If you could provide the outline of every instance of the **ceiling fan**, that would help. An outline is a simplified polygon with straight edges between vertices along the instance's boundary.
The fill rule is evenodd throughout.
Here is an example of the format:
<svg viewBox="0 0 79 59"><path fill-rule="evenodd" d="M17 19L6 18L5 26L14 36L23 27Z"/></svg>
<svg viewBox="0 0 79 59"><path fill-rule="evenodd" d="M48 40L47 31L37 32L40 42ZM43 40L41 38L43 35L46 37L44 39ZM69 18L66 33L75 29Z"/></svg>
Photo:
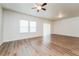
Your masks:
<svg viewBox="0 0 79 59"><path fill-rule="evenodd" d="M44 6L48 4L46 3L35 3L34 7L31 9L37 9L37 13L38 12L41 10L46 11L46 8Z"/></svg>

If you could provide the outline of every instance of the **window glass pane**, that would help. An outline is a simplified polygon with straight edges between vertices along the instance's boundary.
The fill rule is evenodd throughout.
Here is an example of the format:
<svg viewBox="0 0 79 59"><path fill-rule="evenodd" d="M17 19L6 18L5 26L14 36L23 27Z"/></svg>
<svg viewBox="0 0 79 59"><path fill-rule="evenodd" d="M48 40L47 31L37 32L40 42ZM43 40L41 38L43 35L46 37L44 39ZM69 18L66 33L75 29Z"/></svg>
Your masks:
<svg viewBox="0 0 79 59"><path fill-rule="evenodd" d="M28 32L28 21L26 20L20 20L20 33L24 33Z"/></svg>
<svg viewBox="0 0 79 59"><path fill-rule="evenodd" d="M36 32L36 22L34 21L30 21L30 32Z"/></svg>

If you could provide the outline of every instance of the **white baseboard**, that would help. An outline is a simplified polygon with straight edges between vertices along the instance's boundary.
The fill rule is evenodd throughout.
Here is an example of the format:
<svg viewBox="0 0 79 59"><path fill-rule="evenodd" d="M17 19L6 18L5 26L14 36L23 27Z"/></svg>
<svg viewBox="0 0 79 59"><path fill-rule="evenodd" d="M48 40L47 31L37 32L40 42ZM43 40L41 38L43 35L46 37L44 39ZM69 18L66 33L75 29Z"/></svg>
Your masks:
<svg viewBox="0 0 79 59"><path fill-rule="evenodd" d="M54 35L58 35L70 37L77 38L79 38L78 36L69 35L65 34L52 34Z"/></svg>

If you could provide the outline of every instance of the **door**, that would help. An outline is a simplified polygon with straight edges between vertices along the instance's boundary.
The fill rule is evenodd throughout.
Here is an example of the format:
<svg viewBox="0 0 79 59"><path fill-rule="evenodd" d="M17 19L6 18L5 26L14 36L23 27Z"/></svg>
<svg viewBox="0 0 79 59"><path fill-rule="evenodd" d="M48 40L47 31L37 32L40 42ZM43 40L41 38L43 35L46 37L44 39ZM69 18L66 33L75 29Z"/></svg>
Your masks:
<svg viewBox="0 0 79 59"><path fill-rule="evenodd" d="M51 27L49 23L44 23L43 26L43 43L46 44L50 43L50 38L51 40L50 36L51 38L50 34L51 36Z"/></svg>

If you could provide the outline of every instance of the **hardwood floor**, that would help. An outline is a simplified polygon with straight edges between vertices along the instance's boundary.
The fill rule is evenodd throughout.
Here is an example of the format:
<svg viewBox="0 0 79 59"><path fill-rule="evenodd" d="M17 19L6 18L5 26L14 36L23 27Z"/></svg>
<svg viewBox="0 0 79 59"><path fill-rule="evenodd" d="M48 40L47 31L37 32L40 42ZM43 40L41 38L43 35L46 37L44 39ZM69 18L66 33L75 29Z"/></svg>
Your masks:
<svg viewBox="0 0 79 59"><path fill-rule="evenodd" d="M48 41L45 43L43 38L42 37L38 38L25 39L21 40L6 42L4 42L0 47L0 55L3 56L79 56L79 38L70 37L58 35L53 35L52 34L51 39L48 43Z"/></svg>

